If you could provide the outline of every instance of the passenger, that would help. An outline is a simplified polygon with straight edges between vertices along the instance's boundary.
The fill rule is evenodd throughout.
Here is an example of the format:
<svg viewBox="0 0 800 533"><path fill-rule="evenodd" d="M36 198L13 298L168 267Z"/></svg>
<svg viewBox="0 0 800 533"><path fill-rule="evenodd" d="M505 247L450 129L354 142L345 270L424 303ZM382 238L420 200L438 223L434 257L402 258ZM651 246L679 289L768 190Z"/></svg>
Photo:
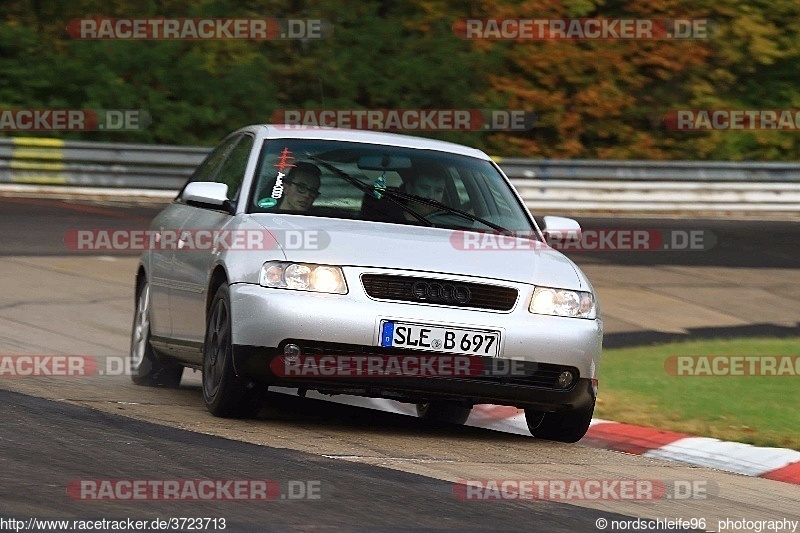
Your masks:
<svg viewBox="0 0 800 533"><path fill-rule="evenodd" d="M411 182L406 185L406 192L413 195L439 202L443 201L445 189L445 177L443 174L431 172L422 172ZM409 205L412 209L422 216L426 216L438 210L437 207L420 202L415 201L411 201ZM408 220L418 220L410 213L406 212L405 215Z"/></svg>

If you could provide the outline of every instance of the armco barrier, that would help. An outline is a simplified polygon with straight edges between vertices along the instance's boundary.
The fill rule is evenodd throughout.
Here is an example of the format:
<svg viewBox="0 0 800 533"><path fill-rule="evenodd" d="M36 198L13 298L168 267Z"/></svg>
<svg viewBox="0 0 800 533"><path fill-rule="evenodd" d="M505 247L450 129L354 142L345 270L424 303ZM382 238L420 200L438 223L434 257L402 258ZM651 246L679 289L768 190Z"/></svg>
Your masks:
<svg viewBox="0 0 800 533"><path fill-rule="evenodd" d="M533 213L688 213L724 216L735 214L767 216L800 216L800 163L582 160L556 160L497 158L498 163L517 188ZM208 152L208 148L66 141L32 138L0 138L0 183L52 185L137 189L177 190Z"/></svg>
<svg viewBox="0 0 800 533"><path fill-rule="evenodd" d="M208 152L208 148L87 142L32 138L0 138L0 183L63 185L95 187L113 187L178 190Z"/></svg>
<svg viewBox="0 0 800 533"><path fill-rule="evenodd" d="M498 158L497 162L512 181L533 212L577 211L583 212L654 213L699 213L723 216L731 214L758 215L800 216L800 163L752 162L718 162L587 160L542 160Z"/></svg>

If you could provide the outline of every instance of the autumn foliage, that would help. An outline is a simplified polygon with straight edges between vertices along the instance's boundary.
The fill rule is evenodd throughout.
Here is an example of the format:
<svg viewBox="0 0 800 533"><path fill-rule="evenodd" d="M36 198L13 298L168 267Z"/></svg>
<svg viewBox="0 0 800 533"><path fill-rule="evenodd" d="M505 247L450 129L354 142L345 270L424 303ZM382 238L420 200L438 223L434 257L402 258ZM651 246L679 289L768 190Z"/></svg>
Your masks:
<svg viewBox="0 0 800 533"><path fill-rule="evenodd" d="M177 144L213 144L226 133L248 123L268 122L275 112L284 109L524 109L537 113L537 127L525 132L421 132L417 133L472 145L498 155L543 158L795 160L800 131L674 131L665 127L663 118L676 109L800 109L797 67L800 54L800 5L794 0L779 0L754 4L746 0L469 0L367 0L356 2L337 0L278 2L191 0L58 0L54 1L4 0L0 9L0 108L146 109L154 120L148 129L135 132L63 132L65 138ZM334 35L323 40L123 41L83 41L70 38L66 28L70 19L97 17L237 17L323 19L333 24ZM703 39L505 40L465 40L456 35L452 24L466 18L560 19L712 19L713 33Z"/></svg>

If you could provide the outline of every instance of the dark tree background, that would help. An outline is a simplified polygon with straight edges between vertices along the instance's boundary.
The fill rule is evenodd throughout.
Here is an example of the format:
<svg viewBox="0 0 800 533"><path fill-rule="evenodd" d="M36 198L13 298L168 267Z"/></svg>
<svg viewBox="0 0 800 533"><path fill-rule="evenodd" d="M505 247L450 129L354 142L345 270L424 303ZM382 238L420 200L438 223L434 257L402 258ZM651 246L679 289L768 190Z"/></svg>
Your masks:
<svg viewBox="0 0 800 533"><path fill-rule="evenodd" d="M423 132L417 133L472 145L498 155L527 157L764 160L796 160L800 132L752 131L670 132L661 121L670 109L800 109L800 4L793 0L565 0L358 0L289 0L1 0L0 5L0 108L145 109L154 120L146 130L131 132L50 132L45 135L76 139L196 145L210 145L241 125L268 121L278 109L533 109L540 119L536 128L526 132ZM306 18L330 20L334 35L321 41L82 41L71 39L65 30L68 20L89 17L143 17ZM712 18L717 24L714 36L705 40L501 41L464 41L451 31L455 20L468 17L559 18L571 17L672 18Z"/></svg>

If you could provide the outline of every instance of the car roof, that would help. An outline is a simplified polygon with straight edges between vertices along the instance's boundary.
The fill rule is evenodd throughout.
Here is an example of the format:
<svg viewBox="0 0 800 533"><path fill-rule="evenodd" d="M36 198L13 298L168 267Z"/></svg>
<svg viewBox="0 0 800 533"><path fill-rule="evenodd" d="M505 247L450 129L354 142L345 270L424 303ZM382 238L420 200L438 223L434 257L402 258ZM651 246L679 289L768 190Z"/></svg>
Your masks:
<svg viewBox="0 0 800 533"><path fill-rule="evenodd" d="M398 134L352 129L293 125L291 126L264 124L243 129L261 129L261 133L268 139L283 138L317 139L322 140L334 140L395 146L415 149L432 150L468 156L485 160L492 160L489 156L480 150L449 142Z"/></svg>

